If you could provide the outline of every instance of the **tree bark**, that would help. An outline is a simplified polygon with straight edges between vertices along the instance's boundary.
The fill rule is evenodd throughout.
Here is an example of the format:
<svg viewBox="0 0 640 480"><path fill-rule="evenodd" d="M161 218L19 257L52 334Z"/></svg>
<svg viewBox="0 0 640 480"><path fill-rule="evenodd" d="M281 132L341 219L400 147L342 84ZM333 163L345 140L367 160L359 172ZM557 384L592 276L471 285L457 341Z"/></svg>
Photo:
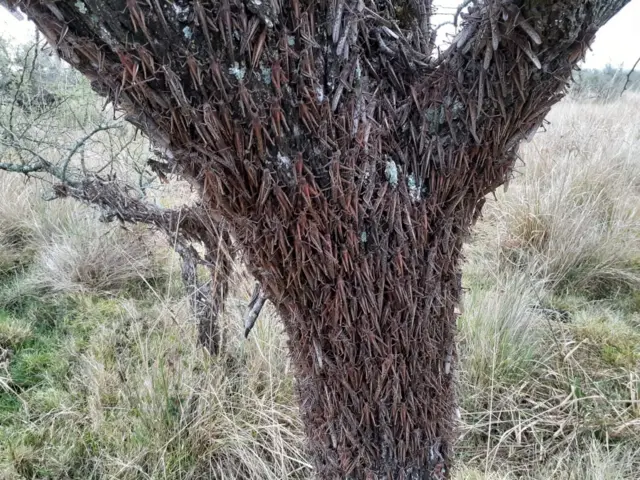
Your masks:
<svg viewBox="0 0 640 480"><path fill-rule="evenodd" d="M454 405L452 365L454 361L455 306L460 298L460 248L488 193L510 178L520 141L538 128L551 106L564 96L572 71L597 31L627 0L546 0L474 2L452 47L433 59L429 1L369 2L358 0L268 2L256 0L145 2L119 0L9 1L22 7L64 58L92 80L94 87L129 113L157 145L164 146L181 174L201 189L204 208L225 219L250 268L282 315L288 336L310 448L320 478L380 478L437 479L449 476Z"/></svg>
<svg viewBox="0 0 640 480"><path fill-rule="evenodd" d="M342 478L346 475L356 478L439 478L448 472L455 410L453 369L454 356L455 306L460 294L460 273L458 269L463 233L467 229L476 204L472 199L464 199L448 218L430 232L418 225L408 226L415 209L383 213L378 224L369 229L366 241L357 236L357 244L344 251L344 261L331 260L328 253L319 258L314 255L307 260L316 265L305 289L292 288L291 298L282 309L294 360L298 368L298 382L303 419L320 478ZM318 281L331 274L335 274L336 282ZM329 261L334 264L335 272L324 271ZM416 238L410 238L409 228L413 229Z"/></svg>

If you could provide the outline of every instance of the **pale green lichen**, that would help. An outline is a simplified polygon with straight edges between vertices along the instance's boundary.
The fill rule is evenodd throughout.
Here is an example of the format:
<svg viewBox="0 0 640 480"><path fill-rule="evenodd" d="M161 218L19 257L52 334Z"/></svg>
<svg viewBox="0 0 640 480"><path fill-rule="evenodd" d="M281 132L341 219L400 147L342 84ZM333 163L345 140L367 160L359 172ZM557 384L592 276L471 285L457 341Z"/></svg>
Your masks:
<svg viewBox="0 0 640 480"><path fill-rule="evenodd" d="M445 115L445 111L444 106L441 105L440 107L432 108L427 109L425 114L428 121L434 123L442 124L446 121Z"/></svg>
<svg viewBox="0 0 640 480"><path fill-rule="evenodd" d="M290 46L294 46L295 44L295 37L293 36L288 36L287 41L288 45Z"/></svg>
<svg viewBox="0 0 640 480"><path fill-rule="evenodd" d="M75 6L81 14L86 14L87 12L87 8L83 1L77 1L75 4Z"/></svg>
<svg viewBox="0 0 640 480"><path fill-rule="evenodd" d="M429 108L425 111L425 115L426 119L429 123L429 129L430 133L435 134L439 130L440 125L444 124L446 120L445 111L445 105L441 105L438 107L433 107Z"/></svg>
<svg viewBox="0 0 640 480"><path fill-rule="evenodd" d="M360 237L360 239L362 243L366 243L368 238L367 232L366 231L362 231Z"/></svg>
<svg viewBox="0 0 640 480"><path fill-rule="evenodd" d="M243 80L245 76L246 72L246 68L245 66L241 66L238 62L234 62L233 66L228 69L229 73L230 74L234 76L239 80Z"/></svg>
<svg viewBox="0 0 640 480"><path fill-rule="evenodd" d="M407 184L409 191L410 198L414 201L419 201L421 197L421 190L420 186L416 182L414 174L410 174L407 178Z"/></svg>
<svg viewBox="0 0 640 480"><path fill-rule="evenodd" d="M261 63L260 67L260 71L262 79L262 80L266 85L270 85L272 81L272 73L271 68L263 66Z"/></svg>
<svg viewBox="0 0 640 480"><path fill-rule="evenodd" d="M185 38L190 40L192 38L193 34L193 33L190 27L189 26L185 26L183 29L183 33Z"/></svg>
<svg viewBox="0 0 640 480"><path fill-rule="evenodd" d="M386 162L385 175L390 185L395 188L398 183L398 167L394 160L389 160Z"/></svg>

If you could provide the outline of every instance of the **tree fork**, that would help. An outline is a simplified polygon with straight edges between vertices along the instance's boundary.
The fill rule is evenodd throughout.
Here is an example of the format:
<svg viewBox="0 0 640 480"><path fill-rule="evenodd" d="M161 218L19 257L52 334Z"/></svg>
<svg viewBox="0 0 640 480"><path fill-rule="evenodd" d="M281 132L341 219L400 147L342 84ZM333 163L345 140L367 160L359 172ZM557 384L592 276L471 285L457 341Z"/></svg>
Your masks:
<svg viewBox="0 0 640 480"><path fill-rule="evenodd" d="M23 9L62 56L91 80L94 87L128 113L158 146L165 147L177 170L201 190L203 207L225 221L264 291L281 313L288 335L311 452L320 478L446 478L449 474L454 405L452 366L454 359L455 304L459 301L460 247L480 209L485 195L509 179L521 140L536 131L553 104L564 96L572 71L600 27L629 0L470 1L457 36L446 51L432 58L431 1L390 2L356 0L259 2L254 0L137 1L130 0L7 1Z"/></svg>

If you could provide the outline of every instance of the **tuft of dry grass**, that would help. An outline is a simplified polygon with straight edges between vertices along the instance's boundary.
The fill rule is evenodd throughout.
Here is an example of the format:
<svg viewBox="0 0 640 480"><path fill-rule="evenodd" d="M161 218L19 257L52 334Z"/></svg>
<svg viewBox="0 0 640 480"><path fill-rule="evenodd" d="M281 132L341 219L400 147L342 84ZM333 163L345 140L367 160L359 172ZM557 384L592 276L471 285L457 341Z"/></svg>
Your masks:
<svg viewBox="0 0 640 480"><path fill-rule="evenodd" d="M55 293L62 292L79 292L86 291L101 292L118 291L142 280L152 281L159 271L141 234L137 235L127 234L117 230L98 229L92 230L85 229L78 232L59 232L49 238L35 259L31 272L31 283L37 289Z"/></svg>
<svg viewBox="0 0 640 480"><path fill-rule="evenodd" d="M521 153L527 164L526 175L519 176L509 192L500 194L496 203L491 206L489 216L492 236L499 238L499 247L508 261L539 270L554 290L562 292L584 292L596 297L605 297L620 289L640 288L640 160L640 94L629 94L624 102L602 105L565 102L553 111L551 117L552 127L549 132L539 134Z"/></svg>
<svg viewBox="0 0 640 480"><path fill-rule="evenodd" d="M166 253L154 251L148 247L154 242L148 230L140 228L123 229L114 224L104 224L97 222L97 212L70 200L44 201L46 186L35 183L26 183L16 175L0 172L0 184L3 194L4 201L0 207L0 277L18 273L24 273L20 278L19 296L30 293L118 292L137 284L153 282L165 276Z"/></svg>
<svg viewBox="0 0 640 480"><path fill-rule="evenodd" d="M527 275L516 272L512 275L501 277L499 281L488 290L474 287L470 288L464 299L465 310L458 322L459 350L464 360L463 367L464 383L481 389L490 388L495 378L505 381L516 382L528 376L535 364L535 360L541 353L541 330L545 325L538 312L534 308L540 301L541 287Z"/></svg>

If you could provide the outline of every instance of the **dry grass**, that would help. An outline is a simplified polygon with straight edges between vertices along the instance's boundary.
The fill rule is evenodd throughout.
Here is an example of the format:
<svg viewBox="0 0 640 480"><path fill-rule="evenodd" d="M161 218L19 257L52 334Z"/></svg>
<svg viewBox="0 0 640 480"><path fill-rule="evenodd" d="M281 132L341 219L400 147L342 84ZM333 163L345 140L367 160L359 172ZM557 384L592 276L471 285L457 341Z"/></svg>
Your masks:
<svg viewBox="0 0 640 480"><path fill-rule="evenodd" d="M475 239L468 249L466 313L460 320L461 360L461 434L458 452L467 468L461 478L635 478L640 465L640 351L638 293L640 274L640 96L629 96L624 103L589 105L565 102L552 111L550 131L539 135L521 152L527 165L506 192L499 193L497 202L491 202Z"/></svg>
<svg viewBox="0 0 640 480"><path fill-rule="evenodd" d="M74 317L66 320L65 329L73 333L56 344L68 364L63 374L69 378L62 386L53 378L43 380L39 388L23 391L18 395L31 408L12 412L11 429L5 424L3 442L7 449L0 456L0 473L29 476L33 471L45 472L53 478L63 478L72 467L74 478L109 478L128 479L151 478L259 478L263 479L306 478L310 469L302 450L301 428L292 399L292 379L288 371L283 342L273 312L267 312L252 342L244 344L237 342L220 358L210 359L196 344L196 331L189 317L186 302L161 301L142 312L135 301L98 300L84 297L74 305ZM79 330L90 329L91 335L84 338ZM234 320L238 312L231 306L229 313Z"/></svg>
<svg viewBox="0 0 640 480"><path fill-rule="evenodd" d="M97 221L97 212L68 200L45 201L46 186L33 182L26 183L16 175L0 172L0 185L4 200L0 207L0 277L23 272L19 277L18 294L101 292L116 292L134 285L156 281L166 275L162 264L167 262L167 255L150 250L153 239L147 230L138 228L123 229L114 224L102 224Z"/></svg>
<svg viewBox="0 0 640 480"><path fill-rule="evenodd" d="M526 146L522 153L528 164L526 174L516 181L511 192L500 196L490 215L494 219L492 235L499 234L500 247L510 261L539 269L552 289L559 291L582 291L601 298L619 289L632 289L640 286L640 120L640 95L629 95L621 102L604 105L585 105L566 102L555 109L551 117L552 127L549 133L539 134L532 144Z"/></svg>
<svg viewBox="0 0 640 480"><path fill-rule="evenodd" d="M148 236L98 224L85 209L69 203L40 201L34 186L25 187L16 177L0 177L0 191L12 204L0 204L0 344L9 355L0 360L0 478L237 479L310 478L283 334L273 311L266 311L247 342L242 339L241 311L251 289L240 272L225 315L227 347L221 358L210 359L195 345L195 326L175 281L176 267L156 245L149 256ZM629 96L625 102L605 105L562 104L552 112L552 127L523 150L527 166L489 209L467 251L465 311L459 322L460 421L456 480L558 479L635 479L640 468L640 215L640 97Z"/></svg>
<svg viewBox="0 0 640 480"><path fill-rule="evenodd" d="M464 359L464 383L483 389L491 387L492 381L496 378L513 381L528 377L534 361L541 353L541 330L546 326L539 312L531 308L540 303L539 295L540 287L534 283L528 275L516 274L500 278L500 282L487 290L471 287L464 300L465 310L458 323L459 332L459 350Z"/></svg>

